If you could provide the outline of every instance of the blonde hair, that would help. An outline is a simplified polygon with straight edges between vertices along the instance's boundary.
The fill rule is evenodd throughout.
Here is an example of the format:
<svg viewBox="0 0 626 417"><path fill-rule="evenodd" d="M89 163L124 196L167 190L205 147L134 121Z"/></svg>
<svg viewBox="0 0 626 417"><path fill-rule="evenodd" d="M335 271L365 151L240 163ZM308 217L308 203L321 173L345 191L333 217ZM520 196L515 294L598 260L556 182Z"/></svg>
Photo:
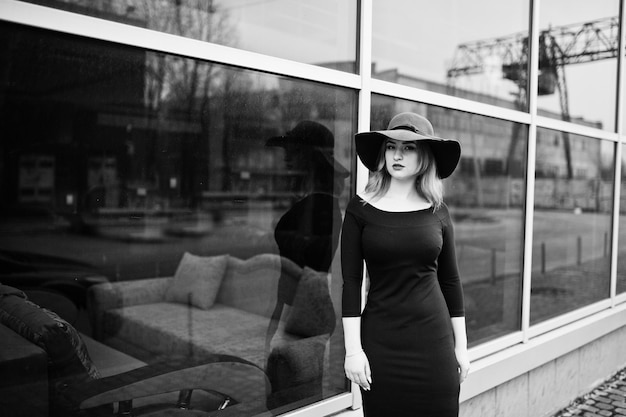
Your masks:
<svg viewBox="0 0 626 417"><path fill-rule="evenodd" d="M440 208L443 202L443 183L437 173L436 163L433 152L428 145L420 141L415 141L418 153L420 157L418 161L418 174L416 178L415 185L416 191L432 205L434 211ZM379 154L377 166L379 168L371 173L367 184L365 188L366 192L372 194L375 199L381 197L388 191L391 180L391 176L386 168L385 157L385 148L387 141L384 140Z"/></svg>

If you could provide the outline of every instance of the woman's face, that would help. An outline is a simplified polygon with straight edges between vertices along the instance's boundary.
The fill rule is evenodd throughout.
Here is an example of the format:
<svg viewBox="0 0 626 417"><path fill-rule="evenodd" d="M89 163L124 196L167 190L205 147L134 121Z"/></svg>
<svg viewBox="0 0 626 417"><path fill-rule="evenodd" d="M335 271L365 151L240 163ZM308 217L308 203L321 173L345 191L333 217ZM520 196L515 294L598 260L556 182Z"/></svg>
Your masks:
<svg viewBox="0 0 626 417"><path fill-rule="evenodd" d="M386 168L392 178L403 180L409 179L414 180L422 168L422 162L417 146L414 142L400 141L391 139L387 139L385 145L385 160Z"/></svg>
<svg viewBox="0 0 626 417"><path fill-rule="evenodd" d="M308 163L310 158L311 152L310 148L306 146L294 144L287 144L284 148L284 155L285 167L290 170L306 169Z"/></svg>

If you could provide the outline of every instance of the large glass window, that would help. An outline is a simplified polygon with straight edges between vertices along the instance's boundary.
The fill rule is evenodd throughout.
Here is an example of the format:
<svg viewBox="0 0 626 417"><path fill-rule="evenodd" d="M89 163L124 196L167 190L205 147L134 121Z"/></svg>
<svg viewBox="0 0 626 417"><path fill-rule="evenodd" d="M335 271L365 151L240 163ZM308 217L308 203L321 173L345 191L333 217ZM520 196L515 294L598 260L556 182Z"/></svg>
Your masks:
<svg viewBox="0 0 626 417"><path fill-rule="evenodd" d="M593 3L583 0L545 0L540 2L538 105L539 114L580 124L584 124L611 131L615 131L615 114L617 91L617 56L619 37L619 0L604 0Z"/></svg>
<svg viewBox="0 0 626 417"><path fill-rule="evenodd" d="M615 143L541 128L537 131L537 148L532 268L531 323L535 323L576 309L608 297L610 284L610 249Z"/></svg>
<svg viewBox="0 0 626 417"><path fill-rule="evenodd" d="M461 0L430 1L400 0L373 1L372 74L375 78L510 108L525 110L527 106L529 9L529 0L502 1L494 0L465 1Z"/></svg>
<svg viewBox="0 0 626 417"><path fill-rule="evenodd" d="M108 0L102 1L80 0L23 0L29 2L168 33L273 56L350 72L356 72L357 4L355 0L342 1L326 0L283 0L261 1L237 0L164 0L160 1L128 0Z"/></svg>
<svg viewBox="0 0 626 417"><path fill-rule="evenodd" d="M527 142L527 130L525 126L493 118L485 117L433 106L375 95L372 101L372 129L384 129L393 115L403 111L412 111L425 116L432 122L437 136L459 140L462 147L461 161L452 176L444 181L445 192L444 199L449 207L454 220L457 255L465 296L468 336L470 343L474 345L520 329L524 191Z"/></svg>
<svg viewBox="0 0 626 417"><path fill-rule="evenodd" d="M241 416L283 412L347 391L343 369L343 342L338 317L341 281L335 257L343 209L352 192L350 178L356 99L353 91L4 23L0 25L0 97L0 231L1 283L27 292L43 306L56 309L52 292L71 301L79 313L67 318L80 333L101 376L117 375L123 369L179 364L181 381L192 382L200 367L217 382L193 390L191 400L194 408L238 407ZM145 374L125 375L125 382Z"/></svg>

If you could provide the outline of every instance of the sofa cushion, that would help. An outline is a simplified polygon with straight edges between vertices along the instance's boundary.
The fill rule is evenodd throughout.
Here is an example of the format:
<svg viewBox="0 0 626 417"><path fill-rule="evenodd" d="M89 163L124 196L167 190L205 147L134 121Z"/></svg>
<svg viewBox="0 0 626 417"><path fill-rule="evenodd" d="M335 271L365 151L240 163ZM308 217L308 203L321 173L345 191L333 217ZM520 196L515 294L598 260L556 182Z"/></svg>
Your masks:
<svg viewBox="0 0 626 417"><path fill-rule="evenodd" d="M65 378L94 379L99 377L98 371L93 364L82 339L74 327L58 316L55 312L42 308L28 300L22 292L11 287L0 285L0 322L28 340L44 349L48 355L50 376L52 379Z"/></svg>
<svg viewBox="0 0 626 417"><path fill-rule="evenodd" d="M299 281L294 299L292 308L285 325L285 331L289 333L303 337L310 337L319 335L332 333L335 326L335 313L329 291L328 274L325 272L319 272L307 267L305 267Z"/></svg>
<svg viewBox="0 0 626 417"><path fill-rule="evenodd" d="M281 259L279 255L266 253L254 256L245 260L230 256L222 285L219 290L216 302L246 311L255 314L269 317L276 303L278 281L281 274Z"/></svg>
<svg viewBox="0 0 626 417"><path fill-rule="evenodd" d="M266 357L266 338L269 322L268 318L217 303L209 310L202 310L177 303L163 302L159 303L131 306L109 310L104 313L104 323L105 343L126 350L118 341L133 344L138 349L128 353L145 361L155 360L157 356L176 356L199 358L206 354L227 354L237 356L264 368Z"/></svg>
<svg viewBox="0 0 626 417"><path fill-rule="evenodd" d="M228 260L228 255L224 255L207 257L198 256L185 252L179 264L174 276L165 294L165 300L184 304L188 304L205 310L211 308L215 302L216 297L225 273Z"/></svg>

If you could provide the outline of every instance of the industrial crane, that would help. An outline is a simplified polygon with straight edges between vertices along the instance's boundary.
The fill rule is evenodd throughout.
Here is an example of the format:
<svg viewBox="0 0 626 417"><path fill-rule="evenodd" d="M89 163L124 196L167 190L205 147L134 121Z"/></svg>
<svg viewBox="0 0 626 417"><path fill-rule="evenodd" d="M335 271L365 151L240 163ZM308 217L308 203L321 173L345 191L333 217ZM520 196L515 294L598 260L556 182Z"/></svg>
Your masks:
<svg viewBox="0 0 626 417"><path fill-rule="evenodd" d="M619 17L611 17L587 22L543 29L539 34L539 60L538 95L552 94L558 90L562 119L566 121L570 121L567 87L564 66L590 62L617 57L619 46ZM465 43L458 45L452 62L447 72L448 85L453 87L456 78L484 73L486 61L495 56L501 60L503 77L514 82L520 88L515 104L521 109L525 106L527 94L529 66L529 49L527 33L518 33L512 35ZM568 179L573 177L569 137L568 132L563 132L563 141L566 160ZM511 161L518 138L519 127L516 123L507 161Z"/></svg>

